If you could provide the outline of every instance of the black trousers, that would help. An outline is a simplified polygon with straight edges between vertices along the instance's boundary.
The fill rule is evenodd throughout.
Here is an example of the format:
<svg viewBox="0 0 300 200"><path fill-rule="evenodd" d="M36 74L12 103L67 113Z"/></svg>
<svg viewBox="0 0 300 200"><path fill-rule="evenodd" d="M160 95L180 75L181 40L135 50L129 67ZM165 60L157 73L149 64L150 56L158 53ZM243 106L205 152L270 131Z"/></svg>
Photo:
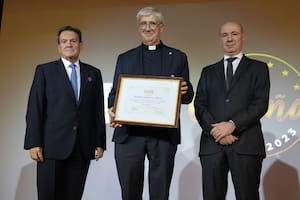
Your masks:
<svg viewBox="0 0 300 200"><path fill-rule="evenodd" d="M89 166L90 161L83 158L80 152L79 145L77 144L74 149L70 157L65 160L51 160L47 159L42 163L37 163L37 177L38 199L41 200L81 200L83 192Z"/></svg>
<svg viewBox="0 0 300 200"><path fill-rule="evenodd" d="M122 192L122 200L142 200L144 177L144 166L145 156L149 161L149 170L148 175L150 200L168 200L169 194L169 190L173 172L174 164L174 159L177 149L177 145L171 144L169 141L150 136L131 136L125 141L127 142L120 144L115 142L115 157L118 174Z"/></svg>
<svg viewBox="0 0 300 200"><path fill-rule="evenodd" d="M252 155L245 155L236 153L232 148L232 146L228 145L230 146L225 146L223 150L215 154L207 155L200 155L200 157L202 168L203 194L203 200L225 200L226 195L227 191L228 181L228 176L229 170L231 173L232 180L234 187L236 200L259 200L259 191L260 179L263 157Z"/></svg>

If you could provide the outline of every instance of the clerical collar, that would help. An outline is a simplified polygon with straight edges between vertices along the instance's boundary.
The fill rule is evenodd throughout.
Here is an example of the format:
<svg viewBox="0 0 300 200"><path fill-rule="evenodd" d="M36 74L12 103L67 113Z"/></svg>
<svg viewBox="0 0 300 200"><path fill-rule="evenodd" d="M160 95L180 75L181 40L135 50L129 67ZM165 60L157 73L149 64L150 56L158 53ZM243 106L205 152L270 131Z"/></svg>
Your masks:
<svg viewBox="0 0 300 200"><path fill-rule="evenodd" d="M144 50L153 51L160 49L162 47L162 43L157 44L159 45L148 45L150 46L143 44L142 45Z"/></svg>

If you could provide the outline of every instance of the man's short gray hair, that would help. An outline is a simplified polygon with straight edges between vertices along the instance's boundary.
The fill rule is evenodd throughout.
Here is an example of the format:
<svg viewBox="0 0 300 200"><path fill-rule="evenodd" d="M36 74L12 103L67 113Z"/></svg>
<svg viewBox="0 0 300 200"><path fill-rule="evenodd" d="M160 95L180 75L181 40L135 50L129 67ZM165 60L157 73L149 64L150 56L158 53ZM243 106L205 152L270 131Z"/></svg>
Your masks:
<svg viewBox="0 0 300 200"><path fill-rule="evenodd" d="M162 13L159 9L152 7L145 7L140 10L139 11L136 16L137 20L137 24L138 22L139 24L141 17L151 15L149 14L153 14L158 17L161 23L164 24L164 18Z"/></svg>

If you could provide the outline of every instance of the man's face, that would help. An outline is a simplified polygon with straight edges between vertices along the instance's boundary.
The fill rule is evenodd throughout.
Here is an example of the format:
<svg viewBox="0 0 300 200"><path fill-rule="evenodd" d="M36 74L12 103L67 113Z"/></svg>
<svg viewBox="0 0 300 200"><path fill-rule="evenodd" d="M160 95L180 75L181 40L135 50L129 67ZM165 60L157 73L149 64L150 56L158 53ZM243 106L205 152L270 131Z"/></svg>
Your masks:
<svg viewBox="0 0 300 200"><path fill-rule="evenodd" d="M220 30L220 37L223 49L226 55L232 56L237 54L241 52L242 50L244 38L244 35L239 24L231 22L230 22L223 24Z"/></svg>
<svg viewBox="0 0 300 200"><path fill-rule="evenodd" d="M163 32L164 26L160 21L158 17L150 13L149 15L143 16L140 19L139 26L138 30L142 38L143 43L146 45L156 45L160 43L160 34Z"/></svg>
<svg viewBox="0 0 300 200"><path fill-rule="evenodd" d="M80 53L81 45L78 34L72 31L64 31L60 34L59 38L58 51L61 56L67 60L74 62L78 59Z"/></svg>

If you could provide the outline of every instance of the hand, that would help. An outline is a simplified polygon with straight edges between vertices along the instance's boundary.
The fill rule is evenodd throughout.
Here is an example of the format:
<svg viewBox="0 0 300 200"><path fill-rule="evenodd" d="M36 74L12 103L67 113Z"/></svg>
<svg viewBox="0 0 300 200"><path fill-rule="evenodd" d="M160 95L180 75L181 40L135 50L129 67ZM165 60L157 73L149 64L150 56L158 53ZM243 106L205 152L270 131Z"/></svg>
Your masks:
<svg viewBox="0 0 300 200"><path fill-rule="evenodd" d="M238 140L238 138L233 135L229 135L224 137L219 141L220 144L225 145L230 145Z"/></svg>
<svg viewBox="0 0 300 200"><path fill-rule="evenodd" d="M182 95L186 94L188 90L188 86L186 81L181 81L181 95ZM171 75L171 77L175 77L175 75Z"/></svg>
<svg viewBox="0 0 300 200"><path fill-rule="evenodd" d="M182 95L186 94L188 90L188 86L186 81L182 81L181 84L181 95Z"/></svg>
<svg viewBox="0 0 300 200"><path fill-rule="evenodd" d="M221 123L212 124L213 127L211 131L211 134L214 138L216 142L218 142L224 137L232 134L235 129L235 124L232 122L219 122Z"/></svg>
<svg viewBox="0 0 300 200"><path fill-rule="evenodd" d="M97 162L100 158L102 158L104 153L104 149L100 147L96 147L95 154L95 158Z"/></svg>
<svg viewBox="0 0 300 200"><path fill-rule="evenodd" d="M122 125L118 123L115 123L113 120L115 116L115 114L113 110L113 107L112 107L108 109L108 113L110 118L110 127L115 128L122 127Z"/></svg>
<svg viewBox="0 0 300 200"><path fill-rule="evenodd" d="M29 150L29 151L31 159L32 159L38 162L43 162L44 160L43 154L43 150L42 147L34 147Z"/></svg>

